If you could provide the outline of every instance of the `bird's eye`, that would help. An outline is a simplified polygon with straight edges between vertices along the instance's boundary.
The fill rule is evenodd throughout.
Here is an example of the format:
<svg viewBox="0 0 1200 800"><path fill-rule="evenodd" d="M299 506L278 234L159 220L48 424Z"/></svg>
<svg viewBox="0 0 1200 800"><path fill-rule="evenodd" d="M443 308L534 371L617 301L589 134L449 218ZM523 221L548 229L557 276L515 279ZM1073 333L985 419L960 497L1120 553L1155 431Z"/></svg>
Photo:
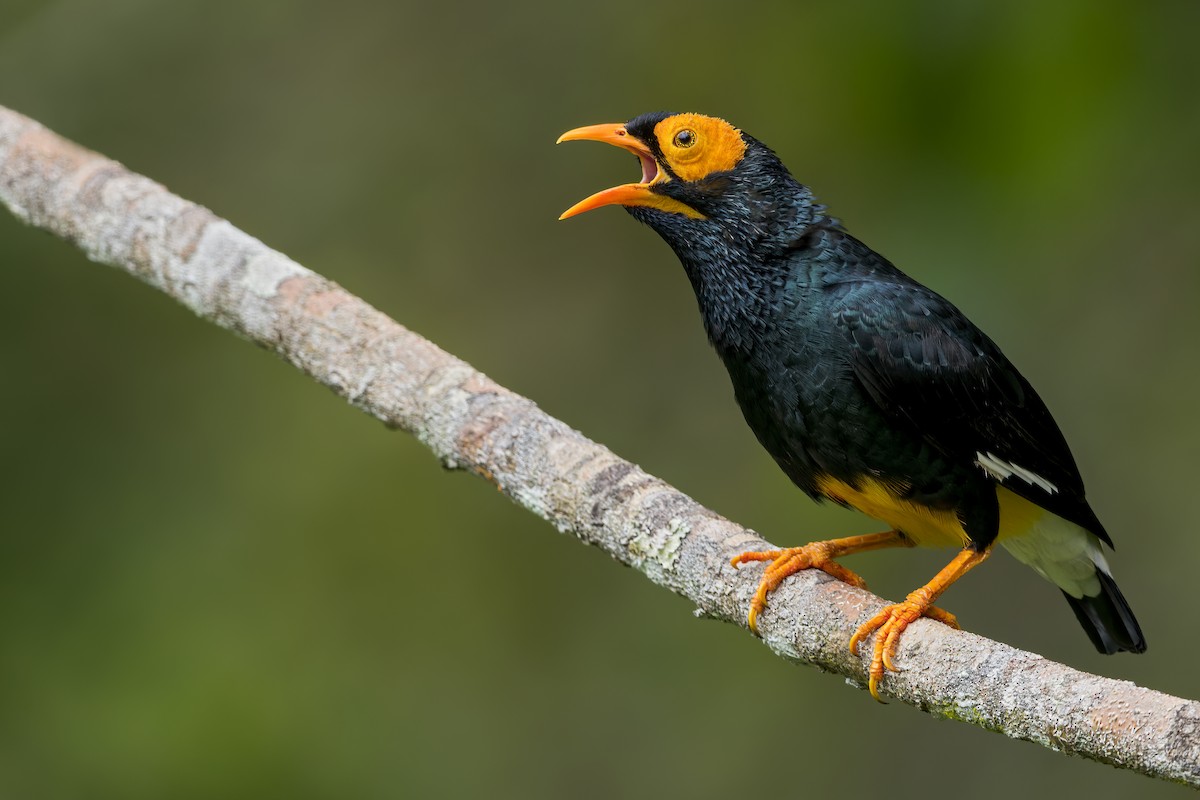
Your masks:
<svg viewBox="0 0 1200 800"><path fill-rule="evenodd" d="M696 136L695 132L689 129L683 129L676 133L672 141L676 147L685 149L694 145L696 141Z"/></svg>

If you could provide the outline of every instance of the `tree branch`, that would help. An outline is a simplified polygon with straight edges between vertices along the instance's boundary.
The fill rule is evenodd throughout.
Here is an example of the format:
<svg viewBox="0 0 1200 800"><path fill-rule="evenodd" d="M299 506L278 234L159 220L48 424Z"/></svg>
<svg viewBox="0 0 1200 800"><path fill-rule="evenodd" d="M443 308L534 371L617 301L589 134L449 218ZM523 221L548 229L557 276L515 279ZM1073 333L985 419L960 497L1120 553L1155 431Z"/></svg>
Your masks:
<svg viewBox="0 0 1200 800"><path fill-rule="evenodd" d="M123 269L179 301L199 315L270 350L388 426L407 430L428 446L447 467L466 469L487 479L522 506L695 603L701 614L743 626L762 566L730 567L730 558L747 549L768 549L769 544L590 440L324 278L299 265L201 207L177 197L158 184L54 134L32 120L0 106L0 198L18 218L72 241L91 259ZM882 689L891 697L927 711L1074 754L1200 788L1200 703L1078 671L1013 647L921 619L905 634L898 657L903 671L886 675ZM781 657L837 673L862 686L869 652L854 657L846 645L858 623L881 608L881 599L810 570L790 580L776 592L759 624L765 643Z"/></svg>

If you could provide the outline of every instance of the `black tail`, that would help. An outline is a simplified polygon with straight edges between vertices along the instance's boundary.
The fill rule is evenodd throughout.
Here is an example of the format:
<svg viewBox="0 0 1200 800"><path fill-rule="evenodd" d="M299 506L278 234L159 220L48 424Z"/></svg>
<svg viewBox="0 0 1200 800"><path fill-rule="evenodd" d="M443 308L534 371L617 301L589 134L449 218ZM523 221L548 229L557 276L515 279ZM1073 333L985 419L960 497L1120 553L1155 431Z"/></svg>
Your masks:
<svg viewBox="0 0 1200 800"><path fill-rule="evenodd" d="M1063 592L1077 618L1097 649L1102 653L1111 654L1121 651L1140 653L1146 651L1146 643L1140 627L1129 606L1113 579L1101 569L1097 569L1101 587L1100 594L1094 597L1075 598Z"/></svg>

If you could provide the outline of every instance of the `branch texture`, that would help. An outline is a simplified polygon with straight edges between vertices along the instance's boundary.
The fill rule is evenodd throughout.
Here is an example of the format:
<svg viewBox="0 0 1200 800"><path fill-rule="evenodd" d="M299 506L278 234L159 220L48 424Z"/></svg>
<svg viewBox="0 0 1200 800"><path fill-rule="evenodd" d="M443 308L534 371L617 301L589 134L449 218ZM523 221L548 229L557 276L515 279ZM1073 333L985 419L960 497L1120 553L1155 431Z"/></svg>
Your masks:
<svg viewBox="0 0 1200 800"><path fill-rule="evenodd" d="M414 434L449 467L466 469L485 478L522 506L695 603L701 614L743 626L763 566L730 567L730 558L746 550L770 548L756 534L725 519L554 418L342 289L198 206L114 162L63 139L28 118L0 106L0 198L19 219L73 242L91 259L120 268L164 292L203 317L273 352L385 424ZM881 689L891 697L936 715L965 721L1019 739L1200 788L1200 703L1079 671L1010 646L921 619L904 636L898 659L903 672L888 674ZM882 599L811 570L791 578L773 596L759 624L764 642L779 656L837 673L862 686L869 657L853 656L846 646L857 625L882 607Z"/></svg>

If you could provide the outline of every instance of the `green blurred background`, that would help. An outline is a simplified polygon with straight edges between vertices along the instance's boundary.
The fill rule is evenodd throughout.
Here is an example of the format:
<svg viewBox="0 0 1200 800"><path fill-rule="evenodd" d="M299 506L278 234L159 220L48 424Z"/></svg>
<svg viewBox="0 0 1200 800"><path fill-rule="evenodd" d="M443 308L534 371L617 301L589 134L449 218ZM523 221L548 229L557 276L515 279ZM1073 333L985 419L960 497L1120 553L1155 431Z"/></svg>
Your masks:
<svg viewBox="0 0 1200 800"><path fill-rule="evenodd" d="M1112 564L1151 642L1146 656L1097 656L1056 590L1004 555L957 586L945 602L970 629L1078 667L1196 697L1195 578L1200 552L1195 520L1200 269L1198 3L631 3L202 2L198 0L5 0L0 17L0 101L161 182L327 276L707 505L783 544L874 529L872 520L810 503L784 479L744 426L719 363L706 345L684 274L660 239L612 208L559 224L557 214L589 193L637 175L628 157L596 145L552 146L560 131L664 108L721 114L770 144L858 236L952 299L996 338L1043 394L1072 443L1096 508L1120 547ZM690 606L514 506L482 481L444 471L411 437L389 432L271 356L211 326L123 274L89 263L72 247L0 214L0 340L3 479L0 483L0 798L793 796L835 790L890 797L1182 797L1185 790L872 700L833 677L786 664L737 628L693 620ZM896 598L928 578L948 554L901 552L853 558L877 592Z"/></svg>

